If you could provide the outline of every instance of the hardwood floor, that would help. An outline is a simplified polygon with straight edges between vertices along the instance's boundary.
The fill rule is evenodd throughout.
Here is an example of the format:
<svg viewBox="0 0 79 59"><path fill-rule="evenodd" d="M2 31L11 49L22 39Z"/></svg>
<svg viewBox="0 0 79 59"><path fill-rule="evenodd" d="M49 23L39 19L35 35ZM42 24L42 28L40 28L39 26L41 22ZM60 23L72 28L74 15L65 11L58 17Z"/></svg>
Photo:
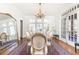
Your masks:
<svg viewBox="0 0 79 59"><path fill-rule="evenodd" d="M79 55L79 50L76 54L75 51L74 47L71 46L61 41L56 39L52 39L51 42L51 46L48 46L48 51L47 55ZM20 43L22 44L17 45L17 43L13 43L13 44L8 46L3 49L0 49L0 55L31 55L31 54L30 50L31 46L28 46L27 43L28 43L26 39L22 39L24 40Z"/></svg>
<svg viewBox="0 0 79 59"><path fill-rule="evenodd" d="M17 45L16 41L13 41L1 47L0 48L0 55L6 55L10 52L16 47L17 47Z"/></svg>
<svg viewBox="0 0 79 59"><path fill-rule="evenodd" d="M27 50L28 52L27 48L28 50L27 45L27 40L26 39L22 39L24 40L20 43L22 44L19 44L17 48L16 48L7 55L27 55L28 54Z"/></svg>
<svg viewBox="0 0 79 59"><path fill-rule="evenodd" d="M52 42L53 41L63 48L71 54L74 55L79 55L79 50L77 50L76 54L75 52L75 48L62 41L61 40L52 38Z"/></svg>

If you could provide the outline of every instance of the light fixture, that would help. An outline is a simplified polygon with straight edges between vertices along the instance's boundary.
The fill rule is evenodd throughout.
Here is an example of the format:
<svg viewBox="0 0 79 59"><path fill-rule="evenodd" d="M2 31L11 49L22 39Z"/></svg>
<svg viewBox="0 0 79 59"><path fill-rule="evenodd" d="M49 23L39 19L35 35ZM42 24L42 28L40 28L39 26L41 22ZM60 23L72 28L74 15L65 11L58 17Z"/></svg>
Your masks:
<svg viewBox="0 0 79 59"><path fill-rule="evenodd" d="M42 5L43 4L39 3L39 7L38 8L35 16L38 18L43 18L45 16L43 12L42 11Z"/></svg>

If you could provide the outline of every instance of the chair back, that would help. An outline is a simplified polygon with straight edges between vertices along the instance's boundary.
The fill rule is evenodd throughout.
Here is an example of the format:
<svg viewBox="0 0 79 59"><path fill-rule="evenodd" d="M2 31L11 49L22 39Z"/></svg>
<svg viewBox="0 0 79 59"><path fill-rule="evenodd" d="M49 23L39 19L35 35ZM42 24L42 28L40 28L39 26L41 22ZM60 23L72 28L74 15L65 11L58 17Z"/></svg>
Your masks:
<svg viewBox="0 0 79 59"><path fill-rule="evenodd" d="M7 37L6 33L1 33L0 37L1 41L3 39L7 39Z"/></svg>
<svg viewBox="0 0 79 59"><path fill-rule="evenodd" d="M32 36L32 47L37 50L40 50L44 48L46 44L46 38L43 34L39 33L36 33L36 34Z"/></svg>

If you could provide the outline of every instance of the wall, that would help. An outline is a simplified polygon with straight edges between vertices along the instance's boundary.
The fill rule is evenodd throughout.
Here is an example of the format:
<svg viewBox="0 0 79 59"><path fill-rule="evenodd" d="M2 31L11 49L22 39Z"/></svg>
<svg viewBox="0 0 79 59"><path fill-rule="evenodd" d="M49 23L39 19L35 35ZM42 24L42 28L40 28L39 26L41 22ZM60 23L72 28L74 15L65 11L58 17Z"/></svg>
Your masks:
<svg viewBox="0 0 79 59"><path fill-rule="evenodd" d="M56 30L56 34L61 35L61 17L59 16L55 16L55 24Z"/></svg>

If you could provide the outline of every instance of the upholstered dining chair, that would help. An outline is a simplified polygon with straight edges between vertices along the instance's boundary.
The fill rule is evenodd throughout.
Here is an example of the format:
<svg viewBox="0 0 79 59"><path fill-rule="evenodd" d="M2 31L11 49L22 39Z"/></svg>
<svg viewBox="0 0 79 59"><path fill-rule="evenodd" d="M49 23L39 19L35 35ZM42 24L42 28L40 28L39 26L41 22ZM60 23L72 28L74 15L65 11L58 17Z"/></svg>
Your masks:
<svg viewBox="0 0 79 59"><path fill-rule="evenodd" d="M3 44L4 43L2 42L7 41L7 37L6 33L1 33L0 35L0 39L2 46Z"/></svg>
<svg viewBox="0 0 79 59"><path fill-rule="evenodd" d="M39 33L35 33L32 37L31 44L32 42L31 49L31 54L35 55L38 54L36 55L40 55L43 54L41 55L47 54L47 42L46 38L43 34Z"/></svg>

